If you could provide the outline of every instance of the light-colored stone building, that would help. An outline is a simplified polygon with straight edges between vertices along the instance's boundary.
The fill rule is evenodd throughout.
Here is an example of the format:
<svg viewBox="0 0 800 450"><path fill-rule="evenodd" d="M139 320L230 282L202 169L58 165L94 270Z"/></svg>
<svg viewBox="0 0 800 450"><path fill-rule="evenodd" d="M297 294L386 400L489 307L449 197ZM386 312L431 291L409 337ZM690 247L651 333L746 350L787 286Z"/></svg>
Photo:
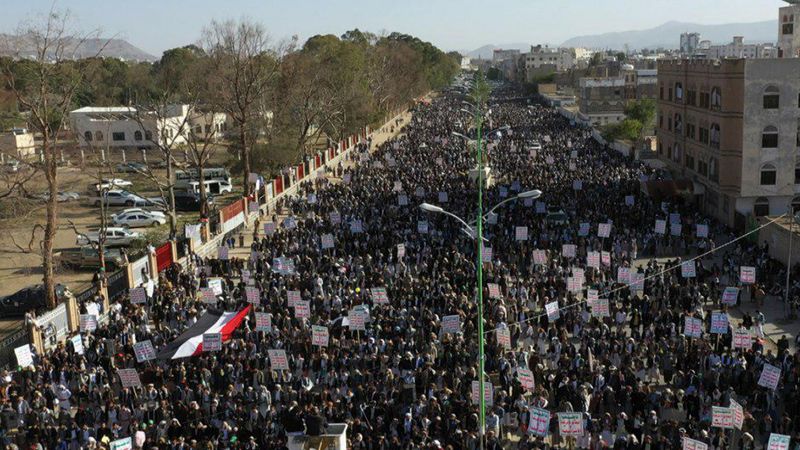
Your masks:
<svg viewBox="0 0 800 450"><path fill-rule="evenodd" d="M10 157L21 160L27 159L35 154L35 147L34 134L26 129L20 128L15 128L8 132L0 133L0 152L5 157Z"/></svg>
<svg viewBox="0 0 800 450"><path fill-rule="evenodd" d="M792 206L800 207L800 168L797 155L800 148L800 76L800 59L725 59L721 60L681 59L660 61L658 69L657 155L678 176L695 182L695 200L703 211L729 225L742 229L753 217L782 214Z"/></svg>
<svg viewBox="0 0 800 450"><path fill-rule="evenodd" d="M709 59L736 58L776 58L778 55L778 49L772 44L755 43L745 44L743 36L734 36L730 43L722 45L711 45L706 49L702 50L698 50L698 53Z"/></svg>
<svg viewBox="0 0 800 450"><path fill-rule="evenodd" d="M800 57L800 0L783 0L790 5L779 8L778 31L778 39L779 57L786 58L795 58Z"/></svg>
<svg viewBox="0 0 800 450"><path fill-rule="evenodd" d="M657 75L656 70L636 70L631 64L623 64L619 76L596 78L581 78L579 82L579 103L581 120L599 126L621 122L625 117L625 108L629 102L641 99L654 99L656 95Z"/></svg>

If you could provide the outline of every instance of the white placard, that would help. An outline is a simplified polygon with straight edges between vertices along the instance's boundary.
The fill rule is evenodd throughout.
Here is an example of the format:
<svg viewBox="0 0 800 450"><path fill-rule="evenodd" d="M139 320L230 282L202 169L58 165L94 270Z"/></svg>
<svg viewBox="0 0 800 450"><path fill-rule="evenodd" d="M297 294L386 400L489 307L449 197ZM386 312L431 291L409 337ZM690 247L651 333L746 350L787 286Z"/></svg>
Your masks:
<svg viewBox="0 0 800 450"><path fill-rule="evenodd" d="M484 403L488 406L493 406L493 385L488 381L484 381ZM480 393L480 381L476 380L472 381L471 397L473 404L479 404L480 402L479 391Z"/></svg>
<svg viewBox="0 0 800 450"><path fill-rule="evenodd" d="M770 433L770 434L767 446L765 450L788 450L789 448L791 437L787 435L785 435L774 433Z"/></svg>
<svg viewBox="0 0 800 450"><path fill-rule="evenodd" d="M451 333L454 334L461 332L461 324L459 315L450 315L446 316L443 316L441 320L442 333L445 334Z"/></svg>
<svg viewBox="0 0 800 450"><path fill-rule="evenodd" d="M97 316L92 314L81 314L79 324L81 332L92 331L97 330Z"/></svg>
<svg viewBox="0 0 800 450"><path fill-rule="evenodd" d="M546 312L549 320L552 321L559 320L560 316L559 306L557 301L555 301L545 305Z"/></svg>
<svg viewBox="0 0 800 450"><path fill-rule="evenodd" d="M489 297L492 298L496 299L500 299L502 298L500 292L499 285L495 283L487 283L487 285L489 293Z"/></svg>
<svg viewBox="0 0 800 450"><path fill-rule="evenodd" d="M146 291L144 287L133 288L129 289L129 296L131 304L142 304L146 303L147 296Z"/></svg>
<svg viewBox="0 0 800 450"><path fill-rule="evenodd" d="M681 274L683 278L692 278L696 277L696 266L694 260L690 260L688 261L683 261L681 264Z"/></svg>
<svg viewBox="0 0 800 450"><path fill-rule="evenodd" d="M128 437L120 439L111 442L110 445L109 450L133 450L133 442L131 437Z"/></svg>
<svg viewBox="0 0 800 450"><path fill-rule="evenodd" d="M23 368L31 366L34 364L33 357L31 350L30 344L25 344L14 349L15 354L17 361L18 366Z"/></svg>
<svg viewBox="0 0 800 450"><path fill-rule="evenodd" d="M359 308L354 308L349 311L348 314L349 329L352 331L366 331L366 323L368 316L368 314L366 310Z"/></svg>
<svg viewBox="0 0 800 450"><path fill-rule="evenodd" d="M285 350L281 349L268 349L268 355L270 362L270 366L272 370L289 370L289 366L287 356Z"/></svg>
<svg viewBox="0 0 800 450"><path fill-rule="evenodd" d="M81 334L72 337L70 340L72 342L73 348L76 354L81 355L85 354L85 349L83 343Z"/></svg>
<svg viewBox="0 0 800 450"><path fill-rule="evenodd" d="M696 227L696 237L701 238L707 238L708 236L709 229L707 224L697 224Z"/></svg>
<svg viewBox="0 0 800 450"><path fill-rule="evenodd" d="M304 318L310 318L311 315L310 310L310 301L305 301L301 300L295 302L294 306L295 318L301 319Z"/></svg>
<svg viewBox="0 0 800 450"><path fill-rule="evenodd" d="M732 305L730 306L736 305L738 299L739 289L735 287L726 287L722 295L722 303L726 305Z"/></svg>
<svg viewBox="0 0 800 450"><path fill-rule="evenodd" d="M222 348L222 338L221 333L204 333L202 336L202 346L204 352L215 351L220 351Z"/></svg>
<svg viewBox="0 0 800 450"><path fill-rule="evenodd" d="M545 437L548 435L551 418L551 413L547 410L540 408L534 408L529 409L530 415L528 429L528 433L541 437Z"/></svg>
<svg viewBox="0 0 800 450"><path fill-rule="evenodd" d="M727 313L721 312L712 312L711 325L710 332L714 334L727 334L729 329L729 318Z"/></svg>
<svg viewBox="0 0 800 450"><path fill-rule="evenodd" d="M522 367L517 367L517 377L523 387L524 388L532 392L535 388L535 383L533 373L530 369Z"/></svg>
<svg viewBox="0 0 800 450"><path fill-rule="evenodd" d="M716 406L712 406L712 427L717 427L726 429L730 429L734 428L734 411L730 408Z"/></svg>
<svg viewBox="0 0 800 450"><path fill-rule="evenodd" d="M334 239L332 234L323 234L321 237L321 245L322 249L330 249L334 247Z"/></svg>
<svg viewBox="0 0 800 450"><path fill-rule="evenodd" d="M123 388L128 387L134 388L136 387L140 387L141 383L139 375L136 369L117 369L117 373L120 379L121 384Z"/></svg>
<svg viewBox="0 0 800 450"><path fill-rule="evenodd" d="M755 267L749 266L740 266L740 279L741 283L746 284L752 284L756 282L756 271Z"/></svg>
<svg viewBox="0 0 800 450"><path fill-rule="evenodd" d="M156 352L150 340L144 340L134 344L134 351L137 362L141 363L147 361L156 359Z"/></svg>
<svg viewBox="0 0 800 450"><path fill-rule="evenodd" d="M610 236L612 224L610 223L599 223L598 226L598 237L603 238L609 238Z"/></svg>
<svg viewBox="0 0 800 450"><path fill-rule="evenodd" d="M582 437L584 433L583 416L581 412L562 412L558 414L559 433L562 436Z"/></svg>
<svg viewBox="0 0 800 450"><path fill-rule="evenodd" d="M587 252L587 266L592 268L599 269L600 267L600 252L596 251L591 251Z"/></svg>
<svg viewBox="0 0 800 450"><path fill-rule="evenodd" d="M742 429L743 422L744 418L744 411L742 406L732 398L730 400L730 408L733 412L733 423L734 427L740 430Z"/></svg>
<svg viewBox="0 0 800 450"><path fill-rule="evenodd" d="M255 312L255 317L256 325L255 330L261 332L272 332L272 316L270 313L262 312Z"/></svg>
<svg viewBox="0 0 800 450"><path fill-rule="evenodd" d="M515 235L516 241L527 241L528 239L528 227L526 226L517 226L515 229Z"/></svg>
<svg viewBox="0 0 800 450"><path fill-rule="evenodd" d="M708 445L700 441L692 439L688 437L684 437L683 442L683 450L708 450Z"/></svg>
<svg viewBox="0 0 800 450"><path fill-rule="evenodd" d="M538 265L547 265L547 255L545 250L534 250L533 253L533 259L535 264Z"/></svg>
<svg viewBox="0 0 800 450"><path fill-rule="evenodd" d="M511 350L511 336L509 328L504 324L500 324L496 329L496 338L498 345L502 347L507 350Z"/></svg>
<svg viewBox="0 0 800 450"><path fill-rule="evenodd" d="M323 326L313 325L312 328L312 345L326 347L329 345L329 331L327 327Z"/></svg>
<svg viewBox="0 0 800 450"><path fill-rule="evenodd" d="M757 385L765 387L775 390L777 388L780 378L781 374L781 370L780 368L767 363L765 363L763 368Z"/></svg>
<svg viewBox="0 0 800 450"><path fill-rule="evenodd" d="M298 302L302 300L301 296L301 292L298 290L291 290L287 291L287 306L291 308L295 306Z"/></svg>
<svg viewBox="0 0 800 450"><path fill-rule="evenodd" d="M222 246L218 247L218 259L221 260L228 260L229 258L229 250L227 246Z"/></svg>
<svg viewBox="0 0 800 450"><path fill-rule="evenodd" d="M399 258L403 258L406 254L406 248L405 244L401 243L402 244L397 244L397 257Z"/></svg>
<svg viewBox="0 0 800 450"><path fill-rule="evenodd" d="M698 318L689 317L685 317L684 331L684 335L688 337L696 338L700 338L702 335L702 320Z"/></svg>
<svg viewBox="0 0 800 450"><path fill-rule="evenodd" d="M260 290L257 288L248 286L244 288L246 297L248 303L255 304L260 304Z"/></svg>
<svg viewBox="0 0 800 450"><path fill-rule="evenodd" d="M741 328L742 329L735 330L733 336L733 347L745 350L750 350L752 347L752 337L751 333L747 329Z"/></svg>
<svg viewBox="0 0 800 450"><path fill-rule="evenodd" d="M666 221L664 220L659 220L661 219L655 221L655 233L663 235L666 233Z"/></svg>
<svg viewBox="0 0 800 450"><path fill-rule="evenodd" d="M572 258L576 256L576 245L572 244L563 244L562 247L562 256L570 258Z"/></svg>
<svg viewBox="0 0 800 450"><path fill-rule="evenodd" d="M385 287L378 287L370 289L370 294L372 299L375 304L389 304L388 294Z"/></svg>

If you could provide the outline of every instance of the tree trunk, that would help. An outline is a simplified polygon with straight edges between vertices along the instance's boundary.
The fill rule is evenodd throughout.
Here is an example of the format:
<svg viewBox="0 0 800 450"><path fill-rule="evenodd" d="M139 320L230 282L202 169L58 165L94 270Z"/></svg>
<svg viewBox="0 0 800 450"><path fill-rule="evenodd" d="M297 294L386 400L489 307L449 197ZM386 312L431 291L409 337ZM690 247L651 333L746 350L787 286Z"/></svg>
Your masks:
<svg viewBox="0 0 800 450"><path fill-rule="evenodd" d="M198 172L200 191L199 190L200 198L200 219L208 219L207 193L205 187L205 180L204 173L205 162L201 156L198 160L197 168Z"/></svg>
<svg viewBox="0 0 800 450"><path fill-rule="evenodd" d="M57 230L58 205L57 201L58 193L57 164L55 151L51 147L49 132L44 132L43 149L42 153L44 158L45 172L48 188L48 198L46 204L46 222L42 244L42 257L43 279L46 295L46 304L49 310L56 307L58 302L55 291L56 279L55 281L53 250L55 237Z"/></svg>
<svg viewBox="0 0 800 450"><path fill-rule="evenodd" d="M177 235L177 221L175 209L175 199L174 190L172 158L171 151L167 151L165 156L167 157L167 171L168 193L168 197L167 201L169 210L170 232L170 239L174 239Z"/></svg>
<svg viewBox="0 0 800 450"><path fill-rule="evenodd" d="M240 152L243 163L243 197L249 197L250 193L250 189L248 181L250 170L250 155L246 143L246 136L245 132L246 128L246 121L239 121L239 136Z"/></svg>

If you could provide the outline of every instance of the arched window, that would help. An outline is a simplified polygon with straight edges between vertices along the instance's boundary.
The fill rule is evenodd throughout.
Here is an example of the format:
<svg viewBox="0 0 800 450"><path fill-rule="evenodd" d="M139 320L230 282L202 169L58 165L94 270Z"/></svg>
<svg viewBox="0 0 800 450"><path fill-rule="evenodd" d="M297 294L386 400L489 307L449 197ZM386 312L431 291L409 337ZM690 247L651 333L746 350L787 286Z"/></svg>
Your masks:
<svg viewBox="0 0 800 450"><path fill-rule="evenodd" d="M95 140L100 141L101 141L104 139L103 134L101 131L96 131L95 134Z"/></svg>
<svg viewBox="0 0 800 450"><path fill-rule="evenodd" d="M711 108L713 109L718 108L716 109L721 108L721 91L719 87L713 87L711 91Z"/></svg>
<svg viewBox="0 0 800 450"><path fill-rule="evenodd" d="M91 142L93 139L92 133L90 131L86 131L84 134L84 138L87 142Z"/></svg>
<svg viewBox="0 0 800 450"><path fill-rule="evenodd" d="M774 165L768 163L762 166L760 170L760 185L765 186L772 186L776 185L776 179L777 173L776 169Z"/></svg>
<svg viewBox="0 0 800 450"><path fill-rule="evenodd" d="M682 161L682 155L683 153L681 148L679 144L675 143L677 144L674 145L673 160L679 163L683 162Z"/></svg>
<svg viewBox="0 0 800 450"><path fill-rule="evenodd" d="M134 137L135 141L142 141L142 133L140 130L136 130L134 133Z"/></svg>
<svg viewBox="0 0 800 450"><path fill-rule="evenodd" d="M678 82L676 83L675 84L675 101L677 102L681 102L683 98L683 92L682 83Z"/></svg>
<svg viewBox="0 0 800 450"><path fill-rule="evenodd" d="M718 175L719 177L718 170L719 172L718 164L718 160L714 157L710 157L708 165L708 176L711 181L718 182Z"/></svg>
<svg viewBox="0 0 800 450"><path fill-rule="evenodd" d="M793 214L797 214L800 210L800 197L794 197L792 200L791 204L792 208L792 212Z"/></svg>
<svg viewBox="0 0 800 450"><path fill-rule="evenodd" d="M710 145L712 148L719 149L720 147L720 143L721 133L719 124L715 123L712 123L710 129Z"/></svg>
<svg viewBox="0 0 800 450"><path fill-rule="evenodd" d="M780 101L780 93L778 88L774 86L769 86L764 90L763 101L763 109L778 109Z"/></svg>
<svg viewBox="0 0 800 450"><path fill-rule="evenodd" d="M778 131L776 127L772 126L768 126L763 129L762 135L762 148L778 148Z"/></svg>
<svg viewBox="0 0 800 450"><path fill-rule="evenodd" d="M683 132L683 125L682 118L681 114L677 113L674 116L674 129L675 133L680 134Z"/></svg>
<svg viewBox="0 0 800 450"><path fill-rule="evenodd" d="M769 215L769 199L762 197L760 197L755 200L753 208L753 214L757 217L765 216Z"/></svg>

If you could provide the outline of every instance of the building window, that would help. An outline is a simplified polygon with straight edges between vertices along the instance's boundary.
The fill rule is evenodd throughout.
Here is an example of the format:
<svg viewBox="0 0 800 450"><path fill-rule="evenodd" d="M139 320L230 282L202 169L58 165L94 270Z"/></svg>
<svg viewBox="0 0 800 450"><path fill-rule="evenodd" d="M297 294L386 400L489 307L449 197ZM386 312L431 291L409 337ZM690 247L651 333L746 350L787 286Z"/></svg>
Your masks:
<svg viewBox="0 0 800 450"><path fill-rule="evenodd" d="M711 157L708 164L708 178L714 182L718 182L718 173L719 171L717 158Z"/></svg>
<svg viewBox="0 0 800 450"><path fill-rule="evenodd" d="M668 88L668 100L671 101L673 100L673 90L670 86L670 88Z"/></svg>
<svg viewBox="0 0 800 450"><path fill-rule="evenodd" d="M98 141L102 141L104 138L103 133L100 131L96 131L95 134L95 140Z"/></svg>
<svg viewBox="0 0 800 450"><path fill-rule="evenodd" d="M795 185L800 184L800 163L797 163L795 167Z"/></svg>
<svg viewBox="0 0 800 450"><path fill-rule="evenodd" d="M682 157L682 150L679 144L674 144L673 160L678 163L681 163Z"/></svg>
<svg viewBox="0 0 800 450"><path fill-rule="evenodd" d="M667 158L672 159L672 155L673 153L672 149L672 145L667 145Z"/></svg>
<svg viewBox="0 0 800 450"><path fill-rule="evenodd" d="M659 116L658 123L658 127L662 129L663 129L663 115L660 114Z"/></svg>
<svg viewBox="0 0 800 450"><path fill-rule="evenodd" d="M125 141L125 133L123 132L113 132L112 135L112 140L115 141Z"/></svg>
<svg viewBox="0 0 800 450"><path fill-rule="evenodd" d="M663 146L661 142L659 142L657 146L657 150L659 155L663 154Z"/></svg>
<svg viewBox="0 0 800 450"><path fill-rule="evenodd" d="M696 100L697 95L696 90L689 88L686 93L686 104L692 106L696 106Z"/></svg>
<svg viewBox="0 0 800 450"><path fill-rule="evenodd" d="M792 35L793 33L793 23L784 23L782 26L782 34L787 35Z"/></svg>
<svg viewBox="0 0 800 450"><path fill-rule="evenodd" d="M793 214L797 214L800 210L800 197L794 197L791 202L792 208L792 212Z"/></svg>
<svg viewBox="0 0 800 450"><path fill-rule="evenodd" d="M774 86L770 86L765 89L763 97L763 109L779 109L779 99L780 97L778 88Z"/></svg>
<svg viewBox="0 0 800 450"><path fill-rule="evenodd" d="M676 83L675 84L675 101L680 103L683 99L683 90L682 85L680 82Z"/></svg>
<svg viewBox="0 0 800 450"><path fill-rule="evenodd" d="M717 109L721 108L721 92L720 88L716 87L714 87L711 91L711 109Z"/></svg>
<svg viewBox="0 0 800 450"><path fill-rule="evenodd" d="M710 104L710 94L707 92L701 92L700 94L700 98L699 107L702 108L709 108Z"/></svg>
<svg viewBox="0 0 800 450"><path fill-rule="evenodd" d="M695 132L696 128L694 124L690 123L686 123L686 137L691 139L695 139Z"/></svg>
<svg viewBox="0 0 800 450"><path fill-rule="evenodd" d="M687 153L686 156L685 161L685 165L688 169L693 170L694 170L694 158L691 154Z"/></svg>
<svg viewBox="0 0 800 450"><path fill-rule="evenodd" d="M145 130L145 139L149 141L152 141L152 132L149 130Z"/></svg>
<svg viewBox="0 0 800 450"><path fill-rule="evenodd" d="M134 140L137 141L142 141L142 132L138 130L134 132Z"/></svg>
<svg viewBox="0 0 800 450"><path fill-rule="evenodd" d="M659 98L660 100L664 100L664 89L663 85L659 87Z"/></svg>
<svg viewBox="0 0 800 450"><path fill-rule="evenodd" d="M776 127L772 126L768 126L763 129L762 135L762 148L778 148L778 131Z"/></svg>
<svg viewBox="0 0 800 450"><path fill-rule="evenodd" d="M761 167L760 176L760 185L765 186L772 186L776 185L776 176L777 172L775 167L771 164L766 164Z"/></svg>
<svg viewBox="0 0 800 450"><path fill-rule="evenodd" d="M672 131L672 119L673 118L669 117L667 119L667 125L668 131Z"/></svg>
<svg viewBox="0 0 800 450"><path fill-rule="evenodd" d="M86 131L84 134L84 138L87 142L91 142L93 139L92 133L90 131Z"/></svg>
<svg viewBox="0 0 800 450"><path fill-rule="evenodd" d="M681 115L677 112L674 117L675 117L674 122L674 129L676 134L682 134L683 130L683 126L682 119Z"/></svg>
<svg viewBox="0 0 800 450"><path fill-rule="evenodd" d="M699 141L704 144L708 144L709 142L709 129L702 126L700 126L699 131Z"/></svg>
<svg viewBox="0 0 800 450"><path fill-rule="evenodd" d="M753 209L753 213L756 217L760 217L769 215L769 203L768 198L760 197L755 200Z"/></svg>
<svg viewBox="0 0 800 450"><path fill-rule="evenodd" d="M710 129L710 145L712 148L719 149L720 147L720 142L721 134L719 124L713 123Z"/></svg>
<svg viewBox="0 0 800 450"><path fill-rule="evenodd" d="M697 160L697 172L704 177L708 176L707 175L707 163L701 160Z"/></svg>

